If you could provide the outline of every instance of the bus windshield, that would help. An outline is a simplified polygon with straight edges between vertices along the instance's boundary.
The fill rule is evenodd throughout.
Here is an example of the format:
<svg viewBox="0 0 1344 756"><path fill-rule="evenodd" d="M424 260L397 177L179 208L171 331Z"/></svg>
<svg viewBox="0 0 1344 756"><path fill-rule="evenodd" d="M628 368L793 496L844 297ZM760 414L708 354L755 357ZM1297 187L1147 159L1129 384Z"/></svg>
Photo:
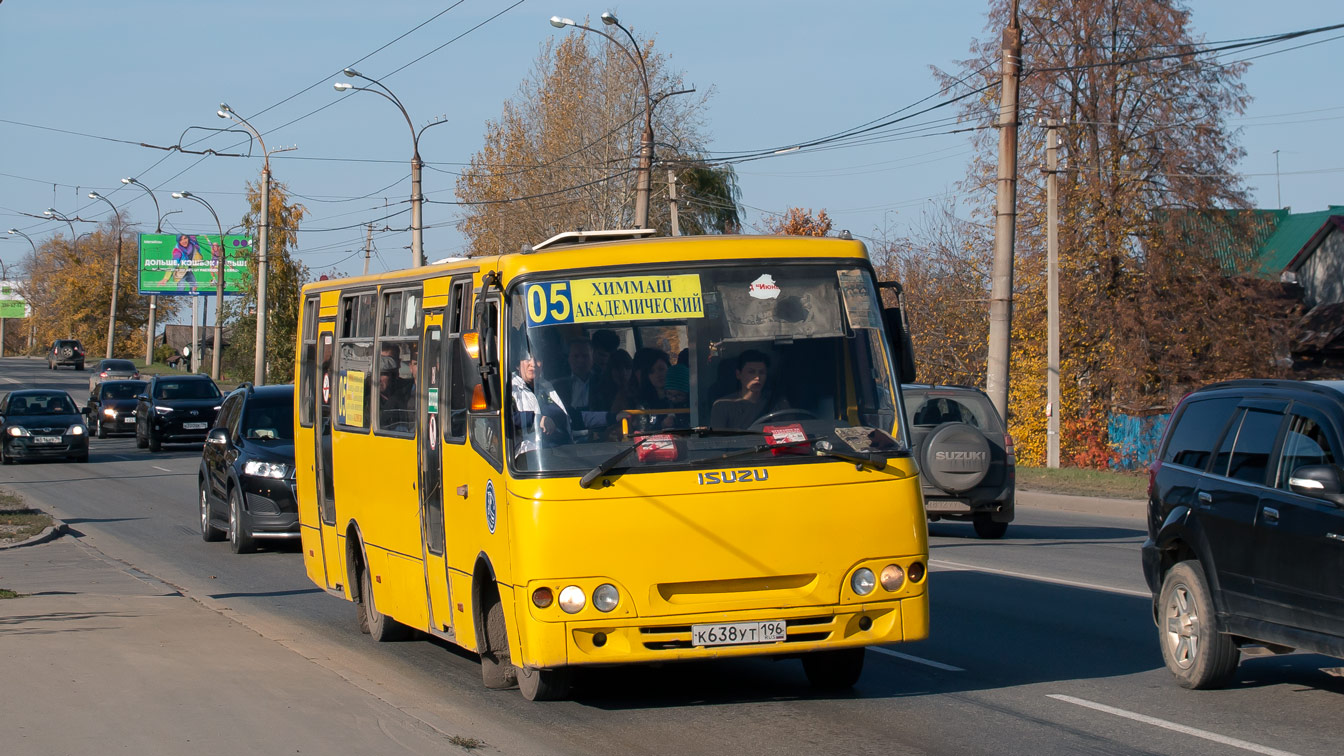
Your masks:
<svg viewBox="0 0 1344 756"><path fill-rule="evenodd" d="M825 460L815 450L886 454L904 451L904 429L897 428L896 395L875 284L869 271L851 263L755 263L690 267L529 279L509 290L507 317L505 421L511 467L517 472L581 474L643 439L638 450L623 459L622 468L704 467L728 458L748 462Z"/></svg>

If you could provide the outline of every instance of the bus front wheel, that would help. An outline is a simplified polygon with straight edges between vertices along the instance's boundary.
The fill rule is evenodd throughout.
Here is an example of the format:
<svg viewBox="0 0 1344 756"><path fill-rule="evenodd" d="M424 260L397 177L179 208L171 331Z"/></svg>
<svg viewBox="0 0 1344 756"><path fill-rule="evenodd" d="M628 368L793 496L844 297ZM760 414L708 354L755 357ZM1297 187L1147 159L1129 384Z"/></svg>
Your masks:
<svg viewBox="0 0 1344 756"><path fill-rule="evenodd" d="M493 600L486 612L485 621L485 647L481 654L482 676L484 686L489 689L504 689L512 687L517 683L518 670L511 662L503 607L497 596L492 596Z"/></svg>
<svg viewBox="0 0 1344 756"><path fill-rule="evenodd" d="M852 688L861 676L865 658L865 648L854 648L810 653L802 656L802 665L810 684L816 689L836 691Z"/></svg>
<svg viewBox="0 0 1344 756"><path fill-rule="evenodd" d="M403 640L409 635L409 628L394 619L379 612L374 605L369 570L365 564L360 567L360 596L359 609L361 613L360 630L366 632L377 642L391 642Z"/></svg>
<svg viewBox="0 0 1344 756"><path fill-rule="evenodd" d="M547 701L562 700L569 696L571 677L569 669L558 669L546 670L520 666L517 670L518 686L524 698L529 701Z"/></svg>

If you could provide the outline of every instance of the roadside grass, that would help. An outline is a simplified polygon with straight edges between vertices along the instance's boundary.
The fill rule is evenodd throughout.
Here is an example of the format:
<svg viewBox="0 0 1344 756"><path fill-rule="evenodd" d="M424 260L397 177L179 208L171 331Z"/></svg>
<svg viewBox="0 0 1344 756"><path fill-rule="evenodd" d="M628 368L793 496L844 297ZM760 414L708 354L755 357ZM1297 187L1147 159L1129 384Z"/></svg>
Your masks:
<svg viewBox="0 0 1344 756"><path fill-rule="evenodd" d="M37 535L53 524L52 517L42 512L25 506L20 496L0 489L0 543L11 542L20 542Z"/></svg>
<svg viewBox="0 0 1344 756"><path fill-rule="evenodd" d="M1148 480L1146 472L1119 472L1072 468L1049 469L1019 465L1016 470L1018 488L1042 492L1107 498L1142 499L1146 495Z"/></svg>
<svg viewBox="0 0 1344 756"><path fill-rule="evenodd" d="M22 595L8 589L0 588L0 600L18 598L22 597Z"/></svg>

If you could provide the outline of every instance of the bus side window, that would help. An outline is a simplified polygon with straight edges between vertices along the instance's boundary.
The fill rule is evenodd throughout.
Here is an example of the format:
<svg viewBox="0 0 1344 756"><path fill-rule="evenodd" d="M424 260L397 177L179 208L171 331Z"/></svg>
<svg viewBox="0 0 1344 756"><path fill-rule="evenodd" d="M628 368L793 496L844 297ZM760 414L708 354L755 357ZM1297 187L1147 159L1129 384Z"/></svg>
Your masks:
<svg viewBox="0 0 1344 756"><path fill-rule="evenodd" d="M472 447L498 471L503 472L503 447L500 426L501 422L499 409L500 373L504 371L498 366L491 378L494 385L482 385L482 377L476 361L471 359L459 340L458 354L463 364L467 401L471 401L476 385L481 385L488 409L481 411L471 411L469 415L469 434ZM480 323L476 324L478 333L494 334L496 338L499 331L499 300L495 296L484 302L482 320L492 327L482 328ZM497 359L498 351L493 343L484 343L484 338L478 349L482 356L494 355Z"/></svg>

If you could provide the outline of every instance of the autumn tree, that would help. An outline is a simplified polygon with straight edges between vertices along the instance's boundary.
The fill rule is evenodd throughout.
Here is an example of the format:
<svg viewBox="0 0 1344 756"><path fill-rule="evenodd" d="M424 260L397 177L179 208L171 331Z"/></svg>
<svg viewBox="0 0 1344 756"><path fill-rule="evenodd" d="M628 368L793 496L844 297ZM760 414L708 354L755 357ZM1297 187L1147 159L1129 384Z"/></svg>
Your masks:
<svg viewBox="0 0 1344 756"><path fill-rule="evenodd" d="M81 341L90 361L106 353L108 327L118 232L121 236L122 251L115 333L114 356L132 358L145 354L145 331L149 310L149 298L138 293L137 270L138 233L123 220L120 224L114 219L98 225L93 232L80 235L75 243L67 236L58 234L38 245L36 254L22 264L25 279L19 288L32 307L37 345L48 345L56 339L73 338ZM161 324L178 311L180 303L176 297L158 297L157 318Z"/></svg>
<svg viewBox="0 0 1344 756"><path fill-rule="evenodd" d="M1023 126L1020 132L1017 241L1010 421L1023 458L1036 462L1045 401L1044 254L1045 240L1044 129L1028 126L1046 118L1059 119L1063 165L1059 177L1063 443L1065 459L1105 460L1105 421L1112 412L1162 411L1195 384L1224 377L1275 374L1279 352L1286 353L1287 308L1272 284L1233 278L1215 253L1219 239L1237 236L1237 225L1250 222L1248 193L1233 169L1242 152L1227 119L1242 113L1249 99L1240 80L1247 64L1201 57L1190 13L1179 0L1021 0L1024 74L1019 95ZM995 0L988 18L989 35L972 45L972 57L960 63L971 75L938 72L954 91L986 88L962 110L965 118L988 126L997 120L999 35L1007 21L1009 0ZM987 127L976 136L978 152L966 182L985 221L993 205L997 132ZM1247 314L1246 319L1227 320L1231 313Z"/></svg>
<svg viewBox="0 0 1344 756"><path fill-rule="evenodd" d="M624 53L596 35L574 33L545 42L532 71L497 120L488 121L482 147L457 182L457 197L463 209L459 227L468 238L471 255L513 252L566 230L632 228L639 145L645 102L639 72ZM672 95L687 88L649 40L642 47L655 104L654 119L657 162L652 169L649 225L664 234L671 232L667 179L670 170L678 180L679 222L683 234L732 232L739 227L737 182L732 168L711 166L704 160L702 116L709 93Z"/></svg>
<svg viewBox="0 0 1344 756"><path fill-rule="evenodd" d="M304 205L290 202L288 187L282 182L272 181L268 222L266 345L265 370L267 383L293 382L296 342L301 313L300 290L309 278L309 268L294 256L293 251L297 246L298 228L307 211ZM233 334L223 358L225 372L235 377L252 377L256 352L256 310L258 279L257 260L255 254L249 262L246 287L242 296L227 307L226 321ZM249 209L241 221L252 238L259 241L262 195L260 182L247 182L247 198Z"/></svg>
<svg viewBox="0 0 1344 756"><path fill-rule="evenodd" d="M773 215L766 218L761 225L762 233L774 235L791 235L823 237L828 235L832 229L832 221L824 208L814 215L811 209L790 207L781 215Z"/></svg>

